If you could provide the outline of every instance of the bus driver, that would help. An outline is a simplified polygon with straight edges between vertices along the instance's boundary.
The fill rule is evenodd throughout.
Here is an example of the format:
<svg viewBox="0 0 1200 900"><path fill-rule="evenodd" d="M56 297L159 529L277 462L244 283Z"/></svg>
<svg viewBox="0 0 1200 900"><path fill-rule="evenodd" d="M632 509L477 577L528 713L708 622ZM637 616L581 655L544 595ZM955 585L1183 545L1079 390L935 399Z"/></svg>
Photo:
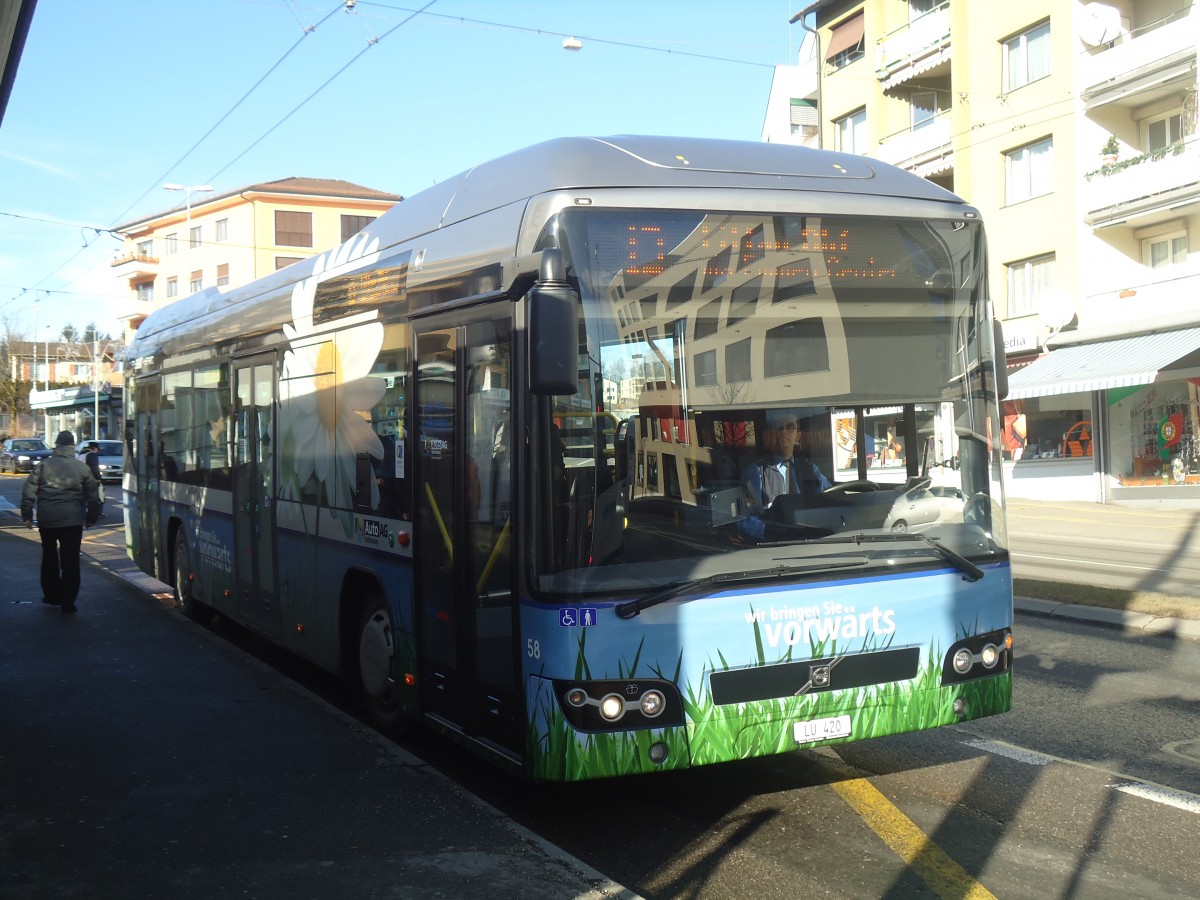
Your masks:
<svg viewBox="0 0 1200 900"><path fill-rule="evenodd" d="M761 508L766 510L780 494L814 493L828 489L833 485L812 461L794 456L800 434L797 416L792 410L767 410L762 442L763 453L743 469L740 476ZM756 515L739 520L739 530L747 537L760 541L765 539L766 523Z"/></svg>

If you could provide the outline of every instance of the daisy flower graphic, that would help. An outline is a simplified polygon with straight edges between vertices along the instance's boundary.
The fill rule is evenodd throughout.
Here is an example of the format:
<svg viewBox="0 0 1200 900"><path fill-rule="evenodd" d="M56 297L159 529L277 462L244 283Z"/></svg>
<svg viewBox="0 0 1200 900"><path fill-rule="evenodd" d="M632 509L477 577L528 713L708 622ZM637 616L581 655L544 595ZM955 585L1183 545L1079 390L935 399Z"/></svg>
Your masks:
<svg viewBox="0 0 1200 900"><path fill-rule="evenodd" d="M356 458L362 453L380 461L384 454L383 445L369 423L369 411L384 397L385 381L369 375L383 345L384 330L373 312L343 318L336 323L339 329L331 332L330 323L313 326L313 304L320 276L354 253L340 247L337 256L319 261L312 276L294 287L292 297L293 323L283 329L291 347L284 356L280 389L284 468L290 463L290 477L282 478L281 491L284 497L299 499L313 478L322 486L329 505L346 510L351 505L356 484ZM378 494L374 479L370 479L372 507L378 503Z"/></svg>

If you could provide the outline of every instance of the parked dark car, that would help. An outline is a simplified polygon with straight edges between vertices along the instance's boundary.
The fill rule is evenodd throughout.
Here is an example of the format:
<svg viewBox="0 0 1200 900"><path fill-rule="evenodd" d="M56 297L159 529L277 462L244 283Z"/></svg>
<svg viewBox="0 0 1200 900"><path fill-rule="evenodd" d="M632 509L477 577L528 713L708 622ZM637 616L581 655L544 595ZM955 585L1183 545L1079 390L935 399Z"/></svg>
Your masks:
<svg viewBox="0 0 1200 900"><path fill-rule="evenodd" d="M101 482L112 482L119 483L122 478L124 459L124 443L118 440L98 440L99 449L98 458ZM91 441L85 441L77 444L76 453L78 459L85 460Z"/></svg>
<svg viewBox="0 0 1200 900"><path fill-rule="evenodd" d="M32 438L11 438L4 441L0 451L0 473L6 472L29 473L36 463L51 455L52 451L42 439Z"/></svg>

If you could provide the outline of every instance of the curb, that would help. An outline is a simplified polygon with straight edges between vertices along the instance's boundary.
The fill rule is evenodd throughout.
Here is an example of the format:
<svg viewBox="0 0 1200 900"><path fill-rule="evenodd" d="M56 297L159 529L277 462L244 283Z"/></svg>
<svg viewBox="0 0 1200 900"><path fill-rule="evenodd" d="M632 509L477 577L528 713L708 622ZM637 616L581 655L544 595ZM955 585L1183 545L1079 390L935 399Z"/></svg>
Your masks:
<svg viewBox="0 0 1200 900"><path fill-rule="evenodd" d="M1066 603L1014 596L1014 609L1026 613L1103 625L1131 632L1200 641L1200 621L1132 612L1123 610Z"/></svg>

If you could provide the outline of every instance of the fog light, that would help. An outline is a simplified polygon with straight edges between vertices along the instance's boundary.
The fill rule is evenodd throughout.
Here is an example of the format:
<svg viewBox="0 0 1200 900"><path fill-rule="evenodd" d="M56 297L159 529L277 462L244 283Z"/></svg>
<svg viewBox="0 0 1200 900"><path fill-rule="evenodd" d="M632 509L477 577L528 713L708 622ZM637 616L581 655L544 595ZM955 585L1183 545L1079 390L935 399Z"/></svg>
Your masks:
<svg viewBox="0 0 1200 900"><path fill-rule="evenodd" d="M665 698L659 691L651 690L644 693L640 699L640 704L641 712L648 718L654 718L661 714L665 706Z"/></svg>
<svg viewBox="0 0 1200 900"><path fill-rule="evenodd" d="M617 694L613 693L607 695L600 701L599 710L602 717L608 721L613 722L617 721L624 715L625 707L623 698Z"/></svg>
<svg viewBox="0 0 1200 900"><path fill-rule="evenodd" d="M577 708L584 706L587 701L588 697L585 691L581 688L573 688L566 693L566 702L570 705Z"/></svg>
<svg viewBox="0 0 1200 900"><path fill-rule="evenodd" d="M999 660L999 650L994 644L988 644L983 647L980 655L980 659L982 663L986 668L991 669L995 667Z"/></svg>
<svg viewBox="0 0 1200 900"><path fill-rule="evenodd" d="M669 754L669 750L666 744L662 742L656 742L649 747L648 754L650 761L656 765L659 765L666 761Z"/></svg>
<svg viewBox="0 0 1200 900"><path fill-rule="evenodd" d="M967 674L971 668L973 660L971 652L967 648L962 648L955 653L953 659L953 667L958 674L963 675Z"/></svg>
<svg viewBox="0 0 1200 900"><path fill-rule="evenodd" d="M952 707L952 712L957 717L965 716L967 709L966 701L961 698L953 700Z"/></svg>

